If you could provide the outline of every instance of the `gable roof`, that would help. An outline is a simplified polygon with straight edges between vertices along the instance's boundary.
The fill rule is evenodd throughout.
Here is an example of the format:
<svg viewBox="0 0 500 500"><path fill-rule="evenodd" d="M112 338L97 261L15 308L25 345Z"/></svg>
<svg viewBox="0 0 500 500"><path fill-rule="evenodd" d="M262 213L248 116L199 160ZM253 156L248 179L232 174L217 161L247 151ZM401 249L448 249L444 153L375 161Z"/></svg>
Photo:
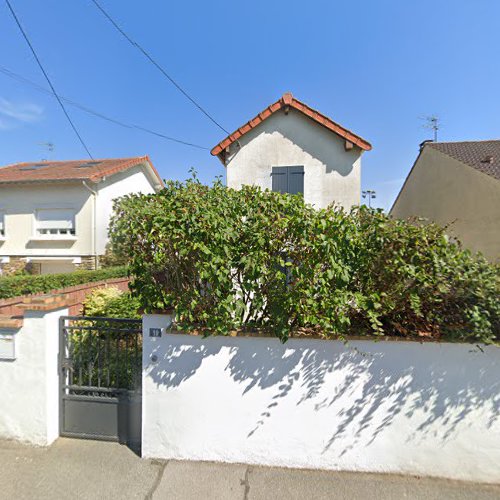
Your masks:
<svg viewBox="0 0 500 500"><path fill-rule="evenodd" d="M0 167L0 184L66 181L84 180L96 183L101 181L104 177L108 177L119 172L125 171L135 166L146 163L150 166L152 174L157 178L159 185L163 185L162 179L152 164L148 156L141 157L91 160L51 161L31 162L14 164L3 167Z"/></svg>
<svg viewBox="0 0 500 500"><path fill-rule="evenodd" d="M229 146L272 115L281 109L292 108L302 113L314 121L359 147L363 150L367 151L372 149L371 144L364 139L338 124L326 116L297 99L290 93L285 93L279 100L272 104L220 142L210 151L213 156L218 155L222 152Z"/></svg>
<svg viewBox="0 0 500 500"><path fill-rule="evenodd" d="M488 140L484 141L445 142L429 142L425 143L425 147L430 147L443 153L496 179L500 181L500 140Z"/></svg>

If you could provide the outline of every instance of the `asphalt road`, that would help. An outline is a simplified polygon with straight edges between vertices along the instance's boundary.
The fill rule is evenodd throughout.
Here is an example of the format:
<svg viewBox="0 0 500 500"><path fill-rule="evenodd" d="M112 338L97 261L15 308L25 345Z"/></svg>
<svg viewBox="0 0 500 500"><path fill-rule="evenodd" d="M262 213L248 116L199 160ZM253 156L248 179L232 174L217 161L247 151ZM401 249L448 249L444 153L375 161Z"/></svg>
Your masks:
<svg viewBox="0 0 500 500"><path fill-rule="evenodd" d="M0 499L79 499L181 499L252 500L367 499L371 500L414 499L430 500L463 499L500 500L500 485L487 485L441 479L379 474L317 471L250 466L241 464L225 464L201 462L161 461L142 460L127 447L118 444L93 441L59 439L51 448L35 448L8 441L0 441Z"/></svg>

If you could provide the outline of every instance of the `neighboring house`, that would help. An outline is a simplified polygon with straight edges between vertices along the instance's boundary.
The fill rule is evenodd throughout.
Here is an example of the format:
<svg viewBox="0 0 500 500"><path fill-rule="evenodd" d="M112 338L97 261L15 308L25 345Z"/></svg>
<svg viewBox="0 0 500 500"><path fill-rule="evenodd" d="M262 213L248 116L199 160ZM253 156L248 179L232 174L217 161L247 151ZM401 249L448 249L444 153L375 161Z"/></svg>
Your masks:
<svg viewBox="0 0 500 500"><path fill-rule="evenodd" d="M289 92L276 102L272 104L213 148L211 153L219 158L226 168L228 187L238 189L244 184L256 185L276 191L292 193L303 193L305 201L319 208L325 207L333 203L349 208L360 203L361 154L371 149L371 145L365 140L293 97Z"/></svg>
<svg viewBox="0 0 500 500"><path fill-rule="evenodd" d="M475 252L480 250L488 259L497 260L500 256L500 140L453 142L434 143L425 141L421 146L420 152L390 212L396 218L406 218L412 216L423 217L442 225L452 224L448 230L449 234L457 238L468 248Z"/></svg>
<svg viewBox="0 0 500 500"><path fill-rule="evenodd" d="M134 192L153 193L163 186L161 178L147 157L117 159L61 161L13 164L0 169L0 271L5 273L27 268L36 273L70 272L78 268L92 269L98 267L98 257L104 254L107 241L107 229L112 210L113 199Z"/></svg>

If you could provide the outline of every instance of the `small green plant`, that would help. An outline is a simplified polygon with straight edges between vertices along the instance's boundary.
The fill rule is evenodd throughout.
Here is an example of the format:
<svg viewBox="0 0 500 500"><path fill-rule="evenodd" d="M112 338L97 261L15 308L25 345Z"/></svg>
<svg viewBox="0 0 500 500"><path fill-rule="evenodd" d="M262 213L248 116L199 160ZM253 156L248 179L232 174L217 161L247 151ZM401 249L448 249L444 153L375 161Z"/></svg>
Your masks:
<svg viewBox="0 0 500 500"><path fill-rule="evenodd" d="M131 295L129 292L123 292L115 287L112 286L104 288L99 288L92 291L85 299L83 303L82 314L84 316L100 317L119 318L140 319L139 306L139 300Z"/></svg>
<svg viewBox="0 0 500 500"><path fill-rule="evenodd" d="M208 334L226 334L235 329L268 330L284 340L294 331L313 332L328 338L343 337L350 334L413 337L462 341L495 342L500 337L500 268L448 241L444 229L436 225L413 221L394 220L379 211L357 206L348 212L335 206L317 211L298 196L284 195L248 185L239 190L227 189L218 180L209 188L194 178L183 183L170 181L160 193L147 195L135 194L124 197L116 203L110 233L114 253L128 258L133 279L131 289L143 309L149 312L175 307L178 328L199 329Z"/></svg>

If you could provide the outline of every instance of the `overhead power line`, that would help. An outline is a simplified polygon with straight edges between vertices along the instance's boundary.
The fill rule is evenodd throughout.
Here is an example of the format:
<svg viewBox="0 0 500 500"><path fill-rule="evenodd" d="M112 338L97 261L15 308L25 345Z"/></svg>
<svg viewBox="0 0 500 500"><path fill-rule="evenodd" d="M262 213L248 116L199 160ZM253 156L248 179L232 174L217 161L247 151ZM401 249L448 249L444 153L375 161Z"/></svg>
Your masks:
<svg viewBox="0 0 500 500"><path fill-rule="evenodd" d="M66 117L77 137L91 159L93 159L92 155L69 115L62 101L58 95L52 83L39 58L34 48L20 22L9 0L5 0L14 20L23 36L33 55L36 61L48 83L51 89L53 94L57 100L63 111Z"/></svg>
<svg viewBox="0 0 500 500"><path fill-rule="evenodd" d="M61 95L58 95L60 99L68 104L81 110L89 114L110 122L125 128L136 129L164 139L199 149L208 150L209 148L172 137L136 124L126 123L117 119L110 117L72 100ZM2 66L0 66L0 72L12 79L30 86L38 91L49 95L54 96L53 92L37 83Z"/></svg>
<svg viewBox="0 0 500 500"><path fill-rule="evenodd" d="M211 121L219 128L227 134L230 133L217 121L192 97L178 84L156 60L137 42L130 37L107 12L103 8L96 0L91 0L99 10L108 20L114 27L130 44L136 48L159 70L182 94L206 116Z"/></svg>

